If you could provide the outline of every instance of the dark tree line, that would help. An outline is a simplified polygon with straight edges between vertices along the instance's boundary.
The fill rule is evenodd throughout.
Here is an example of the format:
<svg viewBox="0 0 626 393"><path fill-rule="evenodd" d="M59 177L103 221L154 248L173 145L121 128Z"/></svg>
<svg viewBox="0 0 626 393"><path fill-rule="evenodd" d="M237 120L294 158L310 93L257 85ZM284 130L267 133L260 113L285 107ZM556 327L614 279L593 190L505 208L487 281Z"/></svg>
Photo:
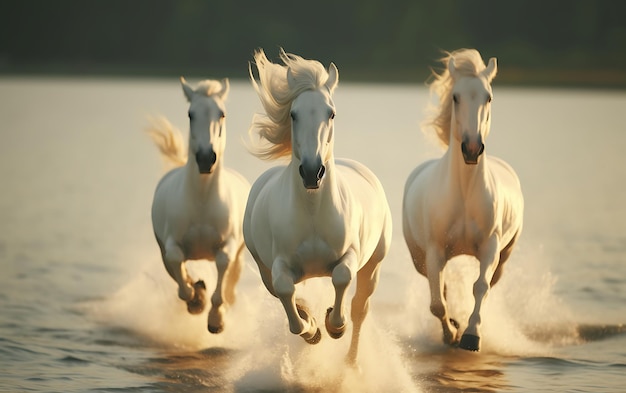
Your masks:
<svg viewBox="0 0 626 393"><path fill-rule="evenodd" d="M279 48L327 63L333 60L340 68L343 78L420 81L443 51L467 46L479 49L484 57L498 56L503 74L511 80L546 73L553 76L574 78L581 77L626 83L626 2L617 0L538 0L516 1L490 0L386 0L339 1L335 0L238 0L105 0L1 0L0 5L0 72L41 72L141 74L152 75L219 73L233 77L245 77L254 48L264 47L269 56L275 56Z"/></svg>

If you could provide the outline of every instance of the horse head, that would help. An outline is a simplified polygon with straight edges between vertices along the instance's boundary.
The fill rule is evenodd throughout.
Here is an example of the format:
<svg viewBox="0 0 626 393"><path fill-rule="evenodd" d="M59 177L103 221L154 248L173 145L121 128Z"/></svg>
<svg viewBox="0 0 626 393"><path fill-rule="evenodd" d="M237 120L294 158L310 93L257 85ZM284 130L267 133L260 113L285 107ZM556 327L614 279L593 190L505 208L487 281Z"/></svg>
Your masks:
<svg viewBox="0 0 626 393"><path fill-rule="evenodd" d="M227 78L220 82L212 81L202 81L195 90L181 76L181 84L185 95L190 105L188 113L190 122L189 145L189 157L193 156L201 174L208 174L213 172L216 163L223 153L225 145L225 107L224 102L229 91L229 82Z"/></svg>
<svg viewBox="0 0 626 393"><path fill-rule="evenodd" d="M496 58L491 58L487 67L476 75L469 75L456 69L454 57L451 57L448 63L448 70L454 82L451 98L453 100L451 129L452 137L456 138L461 144L462 155L466 164L477 164L479 159L485 148L484 142L489 132L490 124L491 101L493 96L490 84L497 72L497 63Z"/></svg>
<svg viewBox="0 0 626 393"><path fill-rule="evenodd" d="M299 173L303 181L304 187L309 190L318 189L325 174L328 161L332 158L333 150L333 138L335 110L332 94L338 83L338 69L332 62L328 68L328 78L324 85L315 90L309 89L302 92L293 100L290 111L292 135L292 149L294 157L300 162ZM290 68L287 71L287 80L289 85L292 89L297 83Z"/></svg>

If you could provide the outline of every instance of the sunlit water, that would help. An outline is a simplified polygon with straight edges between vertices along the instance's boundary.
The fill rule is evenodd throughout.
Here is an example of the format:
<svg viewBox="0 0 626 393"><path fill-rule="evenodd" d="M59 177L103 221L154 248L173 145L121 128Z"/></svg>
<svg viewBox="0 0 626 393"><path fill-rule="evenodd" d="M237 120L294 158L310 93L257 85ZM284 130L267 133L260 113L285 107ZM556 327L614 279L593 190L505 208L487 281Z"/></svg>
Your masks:
<svg viewBox="0 0 626 393"><path fill-rule="evenodd" d="M416 165L442 153L419 129L428 95L422 86L364 85L341 84L336 93L336 156L355 158L370 167L384 184L394 217L394 236L361 338L359 370L344 366L348 339L332 340L325 333L320 344L312 347L288 333L286 318L279 302L266 293L248 253L237 302L228 312L225 332L212 336L206 329L206 315L190 316L176 294L176 286L164 270L152 233L149 213L153 192L163 168L155 148L141 131L150 115L164 115L186 132L186 104L177 80L138 80L23 79L0 78L0 391L109 392L198 392L217 391L482 392L622 392L626 385L626 275L626 134L623 123L626 93L502 88L495 83L492 132L487 141L487 153L505 158L519 173L526 201L525 230L499 284L490 293L484 311L482 352L470 353L442 345L439 323L430 315L427 281L413 269L400 231L403 182ZM232 82L227 114L228 138L226 164L242 172L251 182L270 165L250 156L243 145L252 114L261 107L248 82ZM477 273L473 260L458 258L448 267L449 293L456 319L466 318L471 308L471 283ZM333 297L330 281L318 278L298 288L320 322ZM212 263L192 263L193 274L206 280L210 289L216 280Z"/></svg>

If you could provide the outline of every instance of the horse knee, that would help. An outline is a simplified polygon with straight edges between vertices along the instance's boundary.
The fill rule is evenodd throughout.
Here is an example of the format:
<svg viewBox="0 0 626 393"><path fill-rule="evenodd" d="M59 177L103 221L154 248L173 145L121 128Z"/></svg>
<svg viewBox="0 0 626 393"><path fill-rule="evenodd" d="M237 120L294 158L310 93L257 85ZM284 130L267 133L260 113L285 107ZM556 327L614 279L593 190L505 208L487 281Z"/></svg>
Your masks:
<svg viewBox="0 0 626 393"><path fill-rule="evenodd" d="M184 261L184 256L182 250L177 247L173 248L166 248L165 252L163 256L163 261L168 269L177 267L179 265Z"/></svg>
<svg viewBox="0 0 626 393"><path fill-rule="evenodd" d="M272 284L275 294L280 298L288 298L293 296L295 292L295 286L293 280L289 277L283 274L280 275L273 278Z"/></svg>
<svg viewBox="0 0 626 393"><path fill-rule="evenodd" d="M339 264L333 269L332 274L332 280L333 286L338 287L345 287L349 285L353 278L353 274L349 267L344 264Z"/></svg>
<svg viewBox="0 0 626 393"><path fill-rule="evenodd" d="M443 303L441 302L431 302L430 306L430 310L432 314L436 317L440 319L444 318L446 314L446 309Z"/></svg>
<svg viewBox="0 0 626 393"><path fill-rule="evenodd" d="M487 292L489 291L490 287L489 283L486 280L480 279L474 283L473 289L473 293L475 298L479 297L484 297Z"/></svg>

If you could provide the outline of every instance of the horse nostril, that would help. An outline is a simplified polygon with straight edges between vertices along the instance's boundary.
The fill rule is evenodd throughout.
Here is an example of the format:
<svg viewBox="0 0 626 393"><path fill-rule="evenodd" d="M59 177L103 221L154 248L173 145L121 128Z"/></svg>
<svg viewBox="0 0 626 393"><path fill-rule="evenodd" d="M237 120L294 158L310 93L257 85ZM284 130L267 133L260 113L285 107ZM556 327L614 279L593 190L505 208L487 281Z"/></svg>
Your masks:
<svg viewBox="0 0 626 393"><path fill-rule="evenodd" d="M468 150L467 151L467 146L466 142L462 142L461 145L461 149L463 154L467 154Z"/></svg>
<svg viewBox="0 0 626 393"><path fill-rule="evenodd" d="M480 156L484 151L485 145L482 143L481 142L478 154Z"/></svg>
<svg viewBox="0 0 626 393"><path fill-rule="evenodd" d="M300 165L299 168L299 172L300 176L304 178L305 174L304 175L304 170L302 165Z"/></svg>
<svg viewBox="0 0 626 393"><path fill-rule="evenodd" d="M322 179L325 173L325 167L323 164L319 169L318 173L317 174L317 179L320 180Z"/></svg>

